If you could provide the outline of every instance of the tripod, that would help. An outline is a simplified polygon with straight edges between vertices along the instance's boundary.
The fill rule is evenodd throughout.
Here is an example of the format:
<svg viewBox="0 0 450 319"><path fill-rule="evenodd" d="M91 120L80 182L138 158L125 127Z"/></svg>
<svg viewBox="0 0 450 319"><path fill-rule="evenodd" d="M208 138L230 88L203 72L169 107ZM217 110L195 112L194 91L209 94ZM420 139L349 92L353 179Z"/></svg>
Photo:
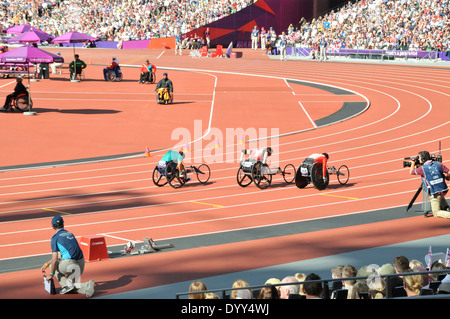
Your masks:
<svg viewBox="0 0 450 319"><path fill-rule="evenodd" d="M431 212L431 204L429 200L428 193L426 187L422 182L420 186L411 200L406 210L407 213L409 209L410 209L421 192L422 192L422 203L421 210L420 212L425 216L423 217L428 217L428 213Z"/></svg>

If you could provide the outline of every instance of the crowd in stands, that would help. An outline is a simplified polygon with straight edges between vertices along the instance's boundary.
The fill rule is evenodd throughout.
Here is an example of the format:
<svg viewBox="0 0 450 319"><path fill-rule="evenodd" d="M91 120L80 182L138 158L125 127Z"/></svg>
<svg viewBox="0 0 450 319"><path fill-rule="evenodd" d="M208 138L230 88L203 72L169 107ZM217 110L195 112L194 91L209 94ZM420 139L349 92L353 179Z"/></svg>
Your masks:
<svg viewBox="0 0 450 319"><path fill-rule="evenodd" d="M361 0L353 3L349 1L346 5L310 21L302 19L296 27L290 26L288 30L289 42L303 48L313 48L318 45L322 36L325 36L329 47L336 49L368 49L393 50L450 51L450 0Z"/></svg>
<svg viewBox="0 0 450 319"><path fill-rule="evenodd" d="M437 260L428 267L416 259L410 260L406 256L401 255L395 257L392 264L388 263L384 264L380 267L376 265L365 265L358 269L352 265L339 265L330 269L330 276L325 279L314 273L307 274L297 273L281 279L275 277L267 279L265 283L260 283L252 286L265 285L264 287L252 290L241 288L252 287L244 280L240 279L235 281L227 292L226 298L235 299L382 299L391 298L450 294L450 272L439 272L439 270L448 270L450 267L446 267L443 260ZM209 292L205 283L200 280L192 281L189 288L189 299L221 299L223 295L213 292ZM332 284L323 285L321 280L326 280ZM432 273L427 273L427 268L431 268ZM338 279L336 282L331 279ZM408 274L404 276L400 274Z"/></svg>
<svg viewBox="0 0 450 319"><path fill-rule="evenodd" d="M29 24L55 37L74 30L91 35L105 41L124 41L168 37L174 36L178 32L185 33L234 13L254 3L256 0L115 0L111 1L91 0L77 1L55 0L3 0L0 16L1 25L3 29L22 24Z"/></svg>

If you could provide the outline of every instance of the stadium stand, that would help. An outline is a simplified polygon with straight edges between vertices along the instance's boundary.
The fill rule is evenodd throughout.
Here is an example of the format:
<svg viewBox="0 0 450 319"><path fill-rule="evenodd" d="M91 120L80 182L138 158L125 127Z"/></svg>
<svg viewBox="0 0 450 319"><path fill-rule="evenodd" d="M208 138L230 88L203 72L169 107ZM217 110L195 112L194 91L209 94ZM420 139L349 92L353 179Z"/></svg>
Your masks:
<svg viewBox="0 0 450 319"><path fill-rule="evenodd" d="M71 30L76 30L98 38L104 41L124 41L171 37L179 30L183 34L201 26L215 21L240 10L254 3L254 0L207 0L201 1L195 0L165 0L109 1L91 0L85 1L39 0L31 2L27 0L6 0L2 2L1 19L3 30L15 25L26 24L34 26L55 37Z"/></svg>
<svg viewBox="0 0 450 319"><path fill-rule="evenodd" d="M300 48L314 48L320 40L322 34L326 36L329 47L333 50L346 49L410 50L429 51L438 51L445 52L449 51L450 33L449 23L450 11L450 1L446 0L362 0L354 3L350 1L345 5L329 12L310 21L302 20L295 26L291 26L287 31L290 43Z"/></svg>

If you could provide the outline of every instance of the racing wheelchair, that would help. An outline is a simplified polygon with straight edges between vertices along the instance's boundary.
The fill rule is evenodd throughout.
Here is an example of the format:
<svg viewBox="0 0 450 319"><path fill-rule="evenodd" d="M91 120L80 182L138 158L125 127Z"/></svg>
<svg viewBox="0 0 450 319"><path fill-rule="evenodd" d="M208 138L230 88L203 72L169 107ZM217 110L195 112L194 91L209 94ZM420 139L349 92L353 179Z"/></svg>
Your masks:
<svg viewBox="0 0 450 319"><path fill-rule="evenodd" d="M327 170L326 168L324 177L323 174L322 163L315 162L317 163L303 163L299 168L295 176L295 183L298 188L303 188L311 183L319 190L323 190L327 188L329 184L330 179L330 175L336 175L338 181L341 185L345 185L348 181L350 176L349 168L345 165L341 165L338 170L333 166L327 166Z"/></svg>
<svg viewBox="0 0 450 319"><path fill-rule="evenodd" d="M282 175L285 182L289 184L293 183L295 181L296 171L295 166L291 164L287 164L282 170L280 167L272 168L267 164L267 152L264 152L262 160L256 160L252 158L243 159L246 154L251 154L256 150L242 150L241 153L240 165L237 172L237 183L242 187L246 187L253 182L259 189L267 189L271 184L273 175L280 174Z"/></svg>
<svg viewBox="0 0 450 319"><path fill-rule="evenodd" d="M107 70L106 77L107 81L113 82L116 81L122 81L123 77L123 74L120 67L118 66L116 66L115 68L108 71Z"/></svg>
<svg viewBox="0 0 450 319"><path fill-rule="evenodd" d="M152 177L153 181L156 186L161 187L167 184L167 183L174 188L179 188L183 186L187 181L186 179L187 173L195 173L198 181L202 184L205 184L209 181L211 173L209 166L206 164L202 164L197 167L192 165L184 168L181 173L177 167L177 163L172 161L168 162L164 161L159 161L155 167L153 171Z"/></svg>

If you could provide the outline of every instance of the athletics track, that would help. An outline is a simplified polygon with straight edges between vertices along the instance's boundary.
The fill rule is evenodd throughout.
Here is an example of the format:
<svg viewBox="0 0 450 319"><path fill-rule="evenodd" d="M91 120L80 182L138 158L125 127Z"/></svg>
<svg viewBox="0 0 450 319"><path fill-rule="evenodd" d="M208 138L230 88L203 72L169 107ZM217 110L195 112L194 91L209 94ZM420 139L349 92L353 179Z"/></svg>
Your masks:
<svg viewBox="0 0 450 319"><path fill-rule="evenodd" d="M114 258L87 263L83 279L96 281L96 298L174 298L176 293L187 291L189 282L201 278L212 289L231 287L233 280L242 279L259 286L269 277L278 277L318 269L325 257L331 265L352 263L357 267L370 263L391 263L393 256L415 252L414 259L422 259L434 242L438 251L447 248L440 244L448 233L448 221L404 211L421 181L402 167L402 159L424 149L436 154L441 140L444 164L449 164L448 67L412 66L407 65L302 61L279 61L247 49L242 59L214 59L174 56L173 51L77 49L80 56L88 65L85 80L79 83L67 81L68 71L30 84L36 116L28 116L18 113L1 113L0 206L0 299L17 298L85 298L77 295L51 296L43 291L40 266L49 259L52 215L64 215L66 228L78 236L102 234ZM172 134L175 128L185 128L192 133L191 148L212 153L217 141L211 133L231 128L264 128L279 135L278 139L260 140L276 148L281 166L291 163L298 167L304 158L314 152L330 153L330 165L346 164L351 170L349 185L340 187L334 176L325 192L309 187L301 190L292 185L286 185L278 174L268 189L260 190L253 185L243 189L236 184L238 136L233 141L222 139L219 149L236 160L232 163L209 163L212 173L210 183L201 185L194 180L182 188L154 187L150 173L164 151L179 142ZM124 81L115 83L103 82L102 69L114 54L122 65L139 66L147 57L158 67L157 78L167 71L175 86L175 105L156 105L153 85L138 85L138 68L123 67ZM174 243L174 248L151 254L120 258L118 252L129 241L140 243L146 236L160 243ZM0 89L3 97L13 90L14 80L0 79ZM62 49L66 62L71 61L72 49ZM152 150L150 158L143 155L146 145ZM327 264L321 277L326 278L331 268ZM391 247L390 253L380 252L382 247ZM194 120L201 121L201 131L196 127Z"/></svg>

